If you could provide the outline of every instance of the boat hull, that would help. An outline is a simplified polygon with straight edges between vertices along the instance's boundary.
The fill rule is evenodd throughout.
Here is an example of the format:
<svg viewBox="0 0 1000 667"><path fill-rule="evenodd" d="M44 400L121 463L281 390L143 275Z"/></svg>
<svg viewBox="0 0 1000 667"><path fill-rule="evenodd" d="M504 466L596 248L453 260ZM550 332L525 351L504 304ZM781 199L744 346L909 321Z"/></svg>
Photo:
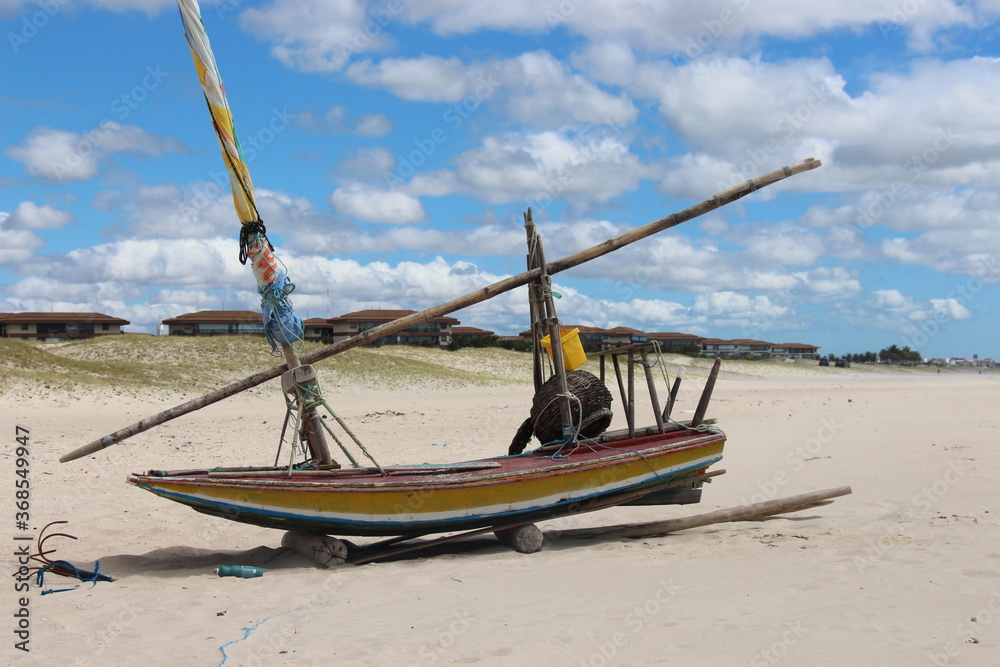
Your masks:
<svg viewBox="0 0 1000 667"><path fill-rule="evenodd" d="M377 536L419 535L535 521L601 507L601 500L637 499L648 493L690 492L699 483L685 484L684 480L700 473L721 459L725 438L721 432L698 433L685 431L659 434L601 445L579 447L569 453L537 452L524 456L489 459L463 464L468 468L396 469L387 475L340 470L326 474L312 471L289 477L277 470L236 473L167 473L131 475L127 481L157 495L189 506L198 511L234 521L279 529L338 535Z"/></svg>

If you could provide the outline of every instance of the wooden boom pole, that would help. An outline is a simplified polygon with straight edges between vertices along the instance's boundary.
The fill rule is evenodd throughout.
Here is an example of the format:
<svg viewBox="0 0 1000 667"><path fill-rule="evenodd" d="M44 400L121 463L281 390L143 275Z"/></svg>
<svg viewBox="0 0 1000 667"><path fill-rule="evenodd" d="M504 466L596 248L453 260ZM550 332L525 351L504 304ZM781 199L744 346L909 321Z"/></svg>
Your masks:
<svg viewBox="0 0 1000 667"><path fill-rule="evenodd" d="M726 190L700 203L612 238L592 247L547 264L545 268L549 275L564 271L719 208L774 183L789 177L821 166L821 160L809 158L800 162L769 172ZM300 360L302 364L311 364L435 318L460 310L536 280L542 273L542 268L536 268L520 274L506 278L476 291L441 304L369 329L352 337L302 356ZM286 364L281 364L140 421L79 448L61 457L59 462L68 462L93 453L180 416L197 410L280 376L289 368Z"/></svg>

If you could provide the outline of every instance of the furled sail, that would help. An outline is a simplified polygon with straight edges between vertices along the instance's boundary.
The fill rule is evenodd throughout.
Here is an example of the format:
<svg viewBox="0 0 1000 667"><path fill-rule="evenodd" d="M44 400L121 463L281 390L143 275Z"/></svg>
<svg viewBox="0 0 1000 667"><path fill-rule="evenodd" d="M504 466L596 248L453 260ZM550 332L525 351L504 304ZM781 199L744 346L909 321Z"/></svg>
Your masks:
<svg viewBox="0 0 1000 667"><path fill-rule="evenodd" d="M224 163L228 172L235 208L242 224L240 235L240 263L250 262L261 298L261 304L266 336L274 349L278 343L289 344L302 339L303 321L294 314L289 296L295 287L266 237L266 229L258 211L251 179L237 135L222 81L201 16L198 0L177 0L186 36L210 113Z"/></svg>

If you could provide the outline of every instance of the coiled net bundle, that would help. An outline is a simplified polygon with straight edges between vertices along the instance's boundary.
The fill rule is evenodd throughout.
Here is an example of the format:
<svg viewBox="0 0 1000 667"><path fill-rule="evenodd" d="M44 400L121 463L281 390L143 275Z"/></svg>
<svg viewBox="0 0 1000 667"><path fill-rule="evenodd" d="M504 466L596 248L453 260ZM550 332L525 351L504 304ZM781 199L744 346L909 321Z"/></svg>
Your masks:
<svg viewBox="0 0 1000 667"><path fill-rule="evenodd" d="M614 397L598 377L586 371L576 370L566 374L568 392L578 400L570 399L571 423L583 437L594 437L604 432L611 423L613 414L610 408ZM542 445L562 440L563 436L558 385L554 376L544 383L534 397L530 416L519 428L508 450L511 455L521 453L534 434Z"/></svg>

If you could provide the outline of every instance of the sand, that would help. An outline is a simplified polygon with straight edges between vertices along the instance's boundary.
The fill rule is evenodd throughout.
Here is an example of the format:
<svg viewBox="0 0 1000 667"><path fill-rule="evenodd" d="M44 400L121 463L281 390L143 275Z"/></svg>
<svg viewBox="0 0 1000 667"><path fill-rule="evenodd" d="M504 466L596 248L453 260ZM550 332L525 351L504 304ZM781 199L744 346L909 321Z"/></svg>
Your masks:
<svg viewBox="0 0 1000 667"><path fill-rule="evenodd" d="M707 486L700 505L618 508L541 524L549 540L539 554L517 554L488 535L391 562L322 570L296 552L280 549L281 532L210 518L125 484L126 474L156 468L269 463L284 408L277 389L218 404L75 463L59 464L59 455L177 402L174 395L102 398L95 395L3 396L5 570L16 572L14 512L15 427L30 429L31 527L62 519L76 540L53 538L54 555L119 578L96 586L48 575L45 589L72 589L43 596L35 585L26 595L7 585L3 655L6 664L184 665L679 664L715 665L1000 664L1000 509L996 502L1000 468L999 374L865 373L842 369L795 373L770 364L765 371L727 373L719 382L711 411L729 436L722 475ZM484 386L421 386L420 390L326 387L331 403L384 463L451 461L503 453L530 404L530 386L500 383ZM854 493L824 507L765 521L710 525L655 539L571 541L559 539L565 529L676 517L841 485L852 485ZM14 648L19 595L30 598L30 654ZM212 568L227 562L263 566L265 575L255 579L218 578ZM703 379L696 377L685 383L680 410L693 410Z"/></svg>

